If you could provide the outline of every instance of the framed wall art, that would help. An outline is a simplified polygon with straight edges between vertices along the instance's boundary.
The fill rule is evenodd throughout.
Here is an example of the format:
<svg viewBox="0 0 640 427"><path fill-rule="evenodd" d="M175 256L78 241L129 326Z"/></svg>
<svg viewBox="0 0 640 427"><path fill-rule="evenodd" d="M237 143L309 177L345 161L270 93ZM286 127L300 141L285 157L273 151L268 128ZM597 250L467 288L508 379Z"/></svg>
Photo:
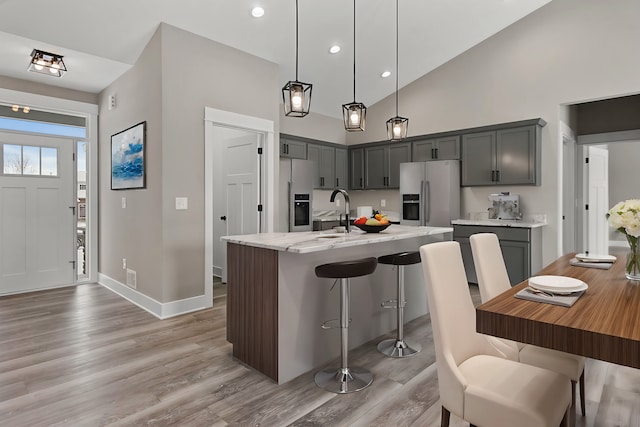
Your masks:
<svg viewBox="0 0 640 427"><path fill-rule="evenodd" d="M145 161L146 127L146 120L111 136L111 190L141 189L146 187L146 168Z"/></svg>

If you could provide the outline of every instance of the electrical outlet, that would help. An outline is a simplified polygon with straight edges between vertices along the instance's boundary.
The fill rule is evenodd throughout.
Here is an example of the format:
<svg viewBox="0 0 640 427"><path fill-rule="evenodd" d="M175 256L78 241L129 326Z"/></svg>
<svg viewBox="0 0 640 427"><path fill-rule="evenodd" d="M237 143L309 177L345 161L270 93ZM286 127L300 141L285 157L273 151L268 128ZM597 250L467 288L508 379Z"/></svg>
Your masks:
<svg viewBox="0 0 640 427"><path fill-rule="evenodd" d="M122 268L123 270L127 269L127 262L126 258L123 258L122 261Z"/></svg>
<svg viewBox="0 0 640 427"><path fill-rule="evenodd" d="M340 199L336 199L335 201L336 207L340 207Z"/></svg>
<svg viewBox="0 0 640 427"><path fill-rule="evenodd" d="M385 199L381 199L380 204L381 207L386 207L386 201Z"/></svg>
<svg viewBox="0 0 640 427"><path fill-rule="evenodd" d="M126 197L122 197L121 200L121 205L123 209L126 208L127 203L126 202Z"/></svg>

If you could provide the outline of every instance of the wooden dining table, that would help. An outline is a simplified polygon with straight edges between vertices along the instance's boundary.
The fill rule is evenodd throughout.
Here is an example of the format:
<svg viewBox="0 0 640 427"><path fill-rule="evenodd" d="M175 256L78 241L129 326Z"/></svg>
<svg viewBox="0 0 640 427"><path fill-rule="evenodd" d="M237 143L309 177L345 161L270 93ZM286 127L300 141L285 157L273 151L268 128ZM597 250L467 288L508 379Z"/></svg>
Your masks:
<svg viewBox="0 0 640 427"><path fill-rule="evenodd" d="M618 258L609 270L572 266L569 261L575 257L574 253L566 254L544 268L536 275L556 275L572 277L587 283L588 288L571 307L567 307L515 298L515 294L528 285L526 280L476 308L476 330L481 333L606 361L636 368L640 368L640 282L627 280L624 272L626 252L614 253Z"/></svg>

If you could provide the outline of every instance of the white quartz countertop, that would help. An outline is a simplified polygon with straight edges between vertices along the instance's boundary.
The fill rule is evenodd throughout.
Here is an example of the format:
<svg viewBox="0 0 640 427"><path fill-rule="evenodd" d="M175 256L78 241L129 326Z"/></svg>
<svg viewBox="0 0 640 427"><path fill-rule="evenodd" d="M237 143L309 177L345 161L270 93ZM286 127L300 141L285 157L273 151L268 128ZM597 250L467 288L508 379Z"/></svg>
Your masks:
<svg viewBox="0 0 640 427"><path fill-rule="evenodd" d="M452 227L420 227L393 225L378 233L366 233L352 226L351 233L337 233L333 230L312 232L268 233L228 236L223 236L221 240L232 243L293 253L306 253L324 251L336 248L343 248L410 238L454 232Z"/></svg>
<svg viewBox="0 0 640 427"><path fill-rule="evenodd" d="M486 219L460 219L456 220L452 220L451 223L453 225L461 225L505 227L524 228L534 228L541 227L547 225L547 223L542 221L513 220Z"/></svg>

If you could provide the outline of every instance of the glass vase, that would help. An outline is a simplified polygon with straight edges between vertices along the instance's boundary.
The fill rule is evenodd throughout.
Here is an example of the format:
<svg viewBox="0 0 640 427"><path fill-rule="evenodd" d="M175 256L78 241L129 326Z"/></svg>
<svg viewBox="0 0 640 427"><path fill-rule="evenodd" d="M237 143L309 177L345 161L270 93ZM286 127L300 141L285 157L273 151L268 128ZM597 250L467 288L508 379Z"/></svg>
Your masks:
<svg viewBox="0 0 640 427"><path fill-rule="evenodd" d="M638 246L638 238L631 236L627 235L627 239L630 246L630 250L628 254L625 269L625 275L627 279L635 281L640 281L640 252Z"/></svg>

